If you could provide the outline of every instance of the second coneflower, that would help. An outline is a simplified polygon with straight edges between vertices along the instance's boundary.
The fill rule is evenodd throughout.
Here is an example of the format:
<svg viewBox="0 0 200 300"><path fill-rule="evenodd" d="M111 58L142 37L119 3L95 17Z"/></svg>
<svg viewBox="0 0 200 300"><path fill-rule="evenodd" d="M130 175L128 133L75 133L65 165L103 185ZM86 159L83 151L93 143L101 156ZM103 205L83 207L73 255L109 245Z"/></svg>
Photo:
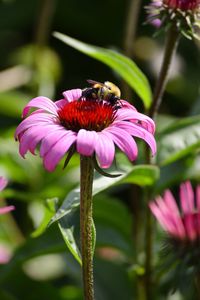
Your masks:
<svg viewBox="0 0 200 300"><path fill-rule="evenodd" d="M194 37L199 39L198 33L200 26L200 0L152 0L151 4L146 7L148 14L148 21L155 25L157 27L165 27L167 30L171 25L175 26L178 31L185 36L190 39Z"/></svg>
<svg viewBox="0 0 200 300"><path fill-rule="evenodd" d="M191 184L188 180L187 182L181 184L180 189L180 201L176 201L172 193L168 190L165 192L163 198L159 197L150 203L150 209L162 227L167 232L168 236L164 244L161 257L163 265L173 271L176 279L173 283L173 288L176 288L180 286L187 280L196 284L198 296L191 299L200 299L200 292L199 288L200 278L200 262L199 264L200 250L199 246L200 244L200 185L197 186L195 194Z"/></svg>

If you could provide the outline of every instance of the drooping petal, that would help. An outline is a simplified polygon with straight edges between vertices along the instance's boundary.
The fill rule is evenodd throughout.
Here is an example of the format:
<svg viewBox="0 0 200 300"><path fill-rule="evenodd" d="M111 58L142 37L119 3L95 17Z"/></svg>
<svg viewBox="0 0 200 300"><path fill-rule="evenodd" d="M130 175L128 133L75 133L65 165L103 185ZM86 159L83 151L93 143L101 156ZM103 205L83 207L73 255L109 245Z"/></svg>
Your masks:
<svg viewBox="0 0 200 300"><path fill-rule="evenodd" d="M137 124L147 130L151 133L154 134L155 132L155 124L153 120L149 117L136 111L129 109L120 109L117 111L116 118L116 122L121 121L129 121L134 123ZM114 121L113 124L115 123Z"/></svg>
<svg viewBox="0 0 200 300"><path fill-rule="evenodd" d="M154 136L149 132L145 129L141 127L136 124L129 122L122 121L120 122L115 123L115 126L122 129L126 132L135 137L141 138L142 139L150 146L152 153L152 155L155 155L156 151L156 142Z"/></svg>
<svg viewBox="0 0 200 300"><path fill-rule="evenodd" d="M34 154L37 144L49 133L53 131L54 132L58 130L60 130L63 128L59 125L55 124L52 124L48 125L40 125L28 128L24 133L21 138L20 141L19 152L22 157L29 151L33 154Z"/></svg>
<svg viewBox="0 0 200 300"><path fill-rule="evenodd" d="M1 191L7 186L8 182L8 180L6 178L2 177L0 177L0 191Z"/></svg>
<svg viewBox="0 0 200 300"><path fill-rule="evenodd" d="M176 226L177 236L181 237L179 238L184 238L186 235L184 227L182 220L180 216L180 213L178 207L174 198L172 194L169 190L166 190L163 197L164 201L165 201L166 207L168 210L168 214L174 216L173 218L175 226Z"/></svg>
<svg viewBox="0 0 200 300"><path fill-rule="evenodd" d="M97 158L99 162L101 168L108 168L110 167L112 163L114 158L115 150L114 144L112 140L107 133L103 131L104 132L98 132L98 138L95 145L95 150Z"/></svg>
<svg viewBox="0 0 200 300"><path fill-rule="evenodd" d="M195 219L195 215L193 214L187 214L183 216L183 221L185 226L186 234L187 232L187 237L192 241L196 239L197 235L197 224Z"/></svg>
<svg viewBox="0 0 200 300"><path fill-rule="evenodd" d="M76 133L69 132L67 131L65 135L53 146L49 152L45 154L44 159L43 157L44 167L50 172L52 172L55 168L56 166L65 154L69 149L71 145L75 142L76 138Z"/></svg>
<svg viewBox="0 0 200 300"><path fill-rule="evenodd" d="M171 190L166 190L163 197L165 200L165 202L168 208L171 213L176 215L180 215L180 213L175 199L170 191Z"/></svg>
<svg viewBox="0 0 200 300"><path fill-rule="evenodd" d="M173 235L173 236L177 236L177 233L175 225L174 225L172 220L170 216L165 214L167 213L160 209L159 202L162 201L162 198L158 199L157 197L157 201L153 201L149 203L149 206L152 212L164 230Z"/></svg>
<svg viewBox="0 0 200 300"><path fill-rule="evenodd" d="M47 135L44 138L41 143L40 152L40 156L43 157L45 156L47 152L49 152L54 145L61 140L63 136L67 138L67 135L72 133L72 131L67 131L65 128L61 127L54 130L49 131Z"/></svg>
<svg viewBox="0 0 200 300"><path fill-rule="evenodd" d="M15 139L17 139L21 133L31 127L39 125L39 124L44 125L48 123L54 124L55 123L54 119L51 115L43 113L40 113L36 114L32 114L22 121L18 126L15 132Z"/></svg>
<svg viewBox="0 0 200 300"><path fill-rule="evenodd" d="M138 152L137 146L134 140L131 135L126 132L127 131L120 129L122 128L115 128L111 126L105 130L106 134L107 134L119 148L122 151L126 154L131 161L133 161L137 158Z"/></svg>
<svg viewBox="0 0 200 300"><path fill-rule="evenodd" d="M73 90L68 90L64 92L63 91L63 95L68 102L71 102L77 100L81 97L82 93L82 90L80 89L71 89Z"/></svg>
<svg viewBox="0 0 200 300"><path fill-rule="evenodd" d="M160 198L162 197L157 197L156 199L156 203L161 215L165 220L165 230L169 233L173 235L182 239L185 237L185 232L181 217L178 215L176 215L172 214L168 207L166 201L165 203L165 199Z"/></svg>
<svg viewBox="0 0 200 300"><path fill-rule="evenodd" d="M190 213L194 212L195 208L194 203L194 194L191 183L188 181L182 184L181 183L180 190L180 195L181 207L184 214L189 213Z"/></svg>
<svg viewBox="0 0 200 300"><path fill-rule="evenodd" d="M200 186L199 184L196 188L196 205L199 212L200 212Z"/></svg>
<svg viewBox="0 0 200 300"><path fill-rule="evenodd" d="M86 156L90 156L94 153L95 147L95 145L97 141L98 137L96 132L94 131L88 131L84 129L82 129L78 131L76 145L77 152L81 154Z"/></svg>
<svg viewBox="0 0 200 300"><path fill-rule="evenodd" d="M42 109L55 115L57 115L57 108L54 102L48 98L46 97L39 96L31 100L25 107L22 114L22 117L25 117L29 112L31 107L32 108L37 108Z"/></svg>

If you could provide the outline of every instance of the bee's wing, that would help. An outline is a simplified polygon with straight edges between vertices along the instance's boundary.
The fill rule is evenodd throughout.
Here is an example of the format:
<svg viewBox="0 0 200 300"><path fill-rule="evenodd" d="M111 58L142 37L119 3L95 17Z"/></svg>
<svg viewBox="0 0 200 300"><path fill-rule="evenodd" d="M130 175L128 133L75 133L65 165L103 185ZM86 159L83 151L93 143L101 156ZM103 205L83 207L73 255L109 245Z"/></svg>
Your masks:
<svg viewBox="0 0 200 300"><path fill-rule="evenodd" d="M104 86L104 83L103 83L96 81L88 79L87 82L92 85L99 84L100 86Z"/></svg>

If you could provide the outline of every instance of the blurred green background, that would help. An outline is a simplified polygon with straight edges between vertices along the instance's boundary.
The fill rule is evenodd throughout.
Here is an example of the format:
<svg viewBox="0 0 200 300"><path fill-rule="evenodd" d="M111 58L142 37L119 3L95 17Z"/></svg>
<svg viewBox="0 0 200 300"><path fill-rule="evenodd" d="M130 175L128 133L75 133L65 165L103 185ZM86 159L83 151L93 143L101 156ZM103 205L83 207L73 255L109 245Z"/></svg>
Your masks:
<svg viewBox="0 0 200 300"><path fill-rule="evenodd" d="M90 58L67 46L52 36L52 31L58 31L85 42L126 53L125 41L127 28L127 18L131 1L117 0L77 0L71 1L57 0L0 0L0 175L9 179L9 186L2 194L9 204L14 204L16 208L12 215L1 216L0 225L0 242L14 258L9 264L0 267L0 300L37 300L44 299L77 300L82 299L80 273L80 268L66 248L57 226L53 225L42 236L38 230L34 238L30 236L44 220L41 231L45 228L49 215L53 214L47 207L45 199L58 198L59 205L71 189L79 183L79 158L75 155L65 171L60 164L54 173L49 174L43 169L41 159L30 155L24 160L18 155L18 145L14 140L14 132L21 119L22 109L30 99L38 95L48 96L52 99L60 99L64 90L87 86L86 79L104 81L108 80L117 84L122 89L122 98L126 98L143 113L144 109L140 100L111 69L99 62ZM95 276L97 300L110 300L133 299L136 274L143 274L143 268L134 263L134 248L131 241L132 221L132 206L129 202L130 192L129 185L119 186L110 189L107 193L101 193L101 199L95 201L94 216L97 229L97 246L95 262ZM161 111L163 115L158 124L158 131L178 117L192 116L200 113L199 76L200 59L199 54L200 43L182 39L171 72ZM136 35L132 43L132 50L130 55L147 76L153 88L161 62L164 44L164 36L153 37L154 28L143 24L146 17L143 6L147 4L147 0L141 4ZM157 189L161 191L171 182L177 183L181 176L199 179L198 169L192 168L199 163L198 152L190 154L183 159L163 167ZM168 280L163 283L158 299L165 299L165 292ZM164 143L166 152L159 153L158 161L170 153ZM135 187L137 195L142 193L139 187ZM181 299L177 293L176 299Z"/></svg>

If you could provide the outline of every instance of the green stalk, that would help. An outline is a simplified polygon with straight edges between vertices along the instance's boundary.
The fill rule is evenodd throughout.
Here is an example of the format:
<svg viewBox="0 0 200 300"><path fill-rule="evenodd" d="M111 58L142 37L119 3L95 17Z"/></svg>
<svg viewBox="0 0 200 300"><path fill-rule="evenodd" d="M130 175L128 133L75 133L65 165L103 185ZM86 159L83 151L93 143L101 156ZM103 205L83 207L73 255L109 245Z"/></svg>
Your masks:
<svg viewBox="0 0 200 300"><path fill-rule="evenodd" d="M81 156L80 161L81 176L80 181L80 220L81 242L82 266L82 275L84 295L84 300L94 300L93 274L93 247L92 224L93 221L92 216L92 190L94 169L92 159L93 158L89 157Z"/></svg>
<svg viewBox="0 0 200 300"><path fill-rule="evenodd" d="M172 24L168 31L162 65L158 79L155 87L153 101L149 111L149 116L155 120L157 114L162 101L163 95L167 84L169 72L172 60L176 51L178 44L180 35L175 24ZM146 222L145 245L146 243L145 249L146 253L145 270L146 270L145 277L145 286L146 300L151 300L152 298L152 255L153 233L153 222L151 213L147 202L146 205ZM152 160L151 158L149 148L146 154L146 162L152 165ZM146 197L148 201L151 199L152 192L148 189Z"/></svg>
<svg viewBox="0 0 200 300"><path fill-rule="evenodd" d="M134 54L134 47L135 43L138 20L140 14L141 4L142 0L130 0L128 4L126 16L126 21L124 31L124 39L123 43L124 53L127 57L133 58ZM122 89L122 93L124 97L124 99L131 99L132 95L132 91L125 81L122 81L121 85Z"/></svg>
<svg viewBox="0 0 200 300"><path fill-rule="evenodd" d="M153 285L152 278L152 255L153 235L153 219L150 210L148 206L148 203L146 203L146 224L145 239L146 243L145 248L146 255L145 268L145 288L146 300L149 300L153 299L152 296L152 283ZM150 199L150 194L148 189L147 194L147 199Z"/></svg>
<svg viewBox="0 0 200 300"><path fill-rule="evenodd" d="M171 26L169 30L168 29L168 34L166 40L165 50L162 64L158 79L155 87L153 100L152 104L150 108L149 115L151 118L155 119L156 115L161 104L163 95L167 84L169 71L171 65L172 59L176 51L178 45L179 39L179 33L177 28L175 24Z"/></svg>

